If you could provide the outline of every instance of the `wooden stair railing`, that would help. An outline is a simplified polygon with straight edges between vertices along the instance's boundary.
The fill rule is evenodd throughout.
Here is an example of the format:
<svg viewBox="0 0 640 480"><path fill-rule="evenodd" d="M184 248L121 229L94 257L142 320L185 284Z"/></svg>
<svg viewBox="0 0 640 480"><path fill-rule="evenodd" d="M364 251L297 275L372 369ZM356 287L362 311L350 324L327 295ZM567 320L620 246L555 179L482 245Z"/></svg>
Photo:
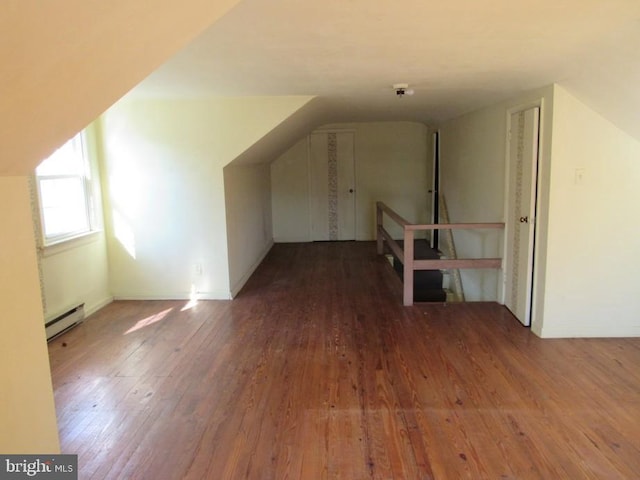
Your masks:
<svg viewBox="0 0 640 480"><path fill-rule="evenodd" d="M382 202L376 202L377 252L380 255L384 254L384 246L385 242L393 253L403 264L403 305L408 306L413 305L414 285L413 287L414 271L423 270L477 268L502 268L502 258L449 259L418 260L414 259L414 246L415 232L419 231L441 229L445 230L462 229L503 229L505 224L501 222L489 223L424 224L412 224L398 214ZM403 229L403 249L384 227L383 222L385 214Z"/></svg>

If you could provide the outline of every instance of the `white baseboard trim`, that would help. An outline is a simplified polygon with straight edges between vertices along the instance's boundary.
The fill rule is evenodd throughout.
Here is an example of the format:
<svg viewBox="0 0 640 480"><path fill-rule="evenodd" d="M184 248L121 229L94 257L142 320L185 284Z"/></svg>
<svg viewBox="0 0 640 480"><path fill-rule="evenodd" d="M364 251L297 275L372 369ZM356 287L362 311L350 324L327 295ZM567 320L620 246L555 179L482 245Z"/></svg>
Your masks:
<svg viewBox="0 0 640 480"><path fill-rule="evenodd" d="M85 307L85 318L90 316L114 301L114 297L110 296L105 298L101 300Z"/></svg>
<svg viewBox="0 0 640 480"><path fill-rule="evenodd" d="M274 240L275 243L310 243L311 241L310 237L308 236L302 236L298 237L275 237Z"/></svg>
<svg viewBox="0 0 640 480"><path fill-rule="evenodd" d="M121 301L151 301L156 300L160 301L167 300L180 300L191 301L191 294L189 293L180 292L175 294L149 295L115 295L113 300ZM231 299L230 292L216 291L210 292L198 292L196 296L198 300L227 300Z"/></svg>
<svg viewBox="0 0 640 480"><path fill-rule="evenodd" d="M231 291L231 298L235 298L242 288L264 259L274 245L274 241L273 240L268 243L256 262L254 262L245 274L232 286Z"/></svg>
<svg viewBox="0 0 640 480"><path fill-rule="evenodd" d="M570 325L555 325L551 327L546 327L543 325L539 335L542 338L621 338L640 337L640 324L634 323L635 319L630 322L625 324L613 324L611 322L581 325L582 324Z"/></svg>

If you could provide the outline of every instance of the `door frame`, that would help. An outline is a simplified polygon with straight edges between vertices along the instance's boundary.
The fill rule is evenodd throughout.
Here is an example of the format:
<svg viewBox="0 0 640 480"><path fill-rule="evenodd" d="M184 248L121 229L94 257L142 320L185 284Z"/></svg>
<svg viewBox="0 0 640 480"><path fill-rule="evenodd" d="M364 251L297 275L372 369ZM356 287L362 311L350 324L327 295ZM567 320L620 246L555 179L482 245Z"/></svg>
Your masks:
<svg viewBox="0 0 640 480"><path fill-rule="evenodd" d="M440 188L440 166L440 130L436 129L432 134L433 151L432 154L433 158L432 179L432 190L431 188L432 202L431 206L432 212L432 217L431 219L433 224L439 224L440 204L440 198L439 194ZM431 247L435 250L439 250L440 230L438 229L434 229L431 234Z"/></svg>
<svg viewBox="0 0 640 480"><path fill-rule="evenodd" d="M510 248L509 243L510 232L513 227L513 220L509 220L509 203L513 188L510 183L511 165L510 159L511 137L510 133L511 127L511 115L534 108L539 108L537 159L537 171L535 183L532 187L535 191L535 207L534 232L532 249L531 288L529 322L528 327L535 327L539 320L538 303L540 292L538 286L540 277L541 259L539 246L542 238L541 231L541 223L540 219L543 214L543 203L542 199L544 171L544 144L545 140L544 129L545 109L544 98L539 98L530 102L523 103L506 109L505 152L505 166L504 189L505 195L503 216L505 225L503 234L502 271L502 280L499 285L500 291L498 296L501 300L501 305L506 305L506 290L507 276L510 271L510 266L507 260L507 249Z"/></svg>

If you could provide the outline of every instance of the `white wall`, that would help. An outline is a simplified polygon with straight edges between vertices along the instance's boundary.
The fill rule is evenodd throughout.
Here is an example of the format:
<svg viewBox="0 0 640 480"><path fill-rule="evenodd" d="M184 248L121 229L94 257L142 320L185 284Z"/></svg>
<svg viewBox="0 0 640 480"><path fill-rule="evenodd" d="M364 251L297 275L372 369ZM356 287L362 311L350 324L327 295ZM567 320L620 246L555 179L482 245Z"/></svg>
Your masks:
<svg viewBox="0 0 640 480"><path fill-rule="evenodd" d="M40 255L44 298L44 318L48 321L75 306L81 303L85 303L85 315L90 315L111 301L112 297L109 289L107 249L104 232L99 232L81 240L75 241L67 248L55 248L50 251Z"/></svg>
<svg viewBox="0 0 640 480"><path fill-rule="evenodd" d="M542 101L540 174L544 180L549 159L549 140L546 129L550 124L550 114L552 110L552 87L544 89L527 93L511 101L485 108L454 119L441 125L441 192L444 196L452 223L509 221L504 218L505 208L506 141L507 115L510 110L530 105ZM503 257L504 231L495 230L462 231L454 231L454 240L458 258ZM503 271L495 269L462 269L461 274L465 298L469 301L501 301ZM544 242L540 241L538 255L544 255ZM544 232L545 226L543 220L537 225L539 232ZM541 201L544 209L546 195L544 189L541 193Z"/></svg>
<svg viewBox="0 0 640 480"><path fill-rule="evenodd" d="M427 223L431 206L428 191L431 187L432 165L428 129L424 124L409 122L377 122L371 123L336 124L324 125L319 130L347 130L355 132L356 198L356 240L375 240L375 202L379 200L385 202L408 220L415 223ZM278 242L298 242L311 240L309 224L309 177L306 136L274 161L271 167L274 240ZM402 237L398 230L389 228L398 239Z"/></svg>
<svg viewBox="0 0 640 480"><path fill-rule="evenodd" d="M306 135L271 164L271 180L273 223L273 234L275 242L307 242L311 240L309 198L308 138Z"/></svg>
<svg viewBox="0 0 640 480"><path fill-rule="evenodd" d="M553 134L546 283L544 305L544 319L540 334L547 337L586 336L640 336L640 302L638 272L640 264L640 236L637 221L640 216L640 143L578 100L562 87L556 86L554 105ZM582 171L582 182L576 182L577 169Z"/></svg>
<svg viewBox="0 0 640 480"><path fill-rule="evenodd" d="M139 100L119 102L104 116L105 168L104 181L107 186L106 217L110 262L111 291L116 298L188 298L194 288L201 298L228 299L231 295L223 167L265 137L284 120L309 102L310 97L250 97L246 98L220 98L189 100ZM245 275L235 270L238 264L234 263L234 281ZM243 229L234 224L239 232Z"/></svg>
<svg viewBox="0 0 640 480"><path fill-rule="evenodd" d="M0 452L7 454L48 453L59 453L59 445L48 355L43 319L36 255L36 246L31 211L28 177L0 177L0 201L4 207L0 209L0 301L1 309L0 320Z"/></svg>
<svg viewBox="0 0 640 480"><path fill-rule="evenodd" d="M478 222L494 222L503 220L505 162L504 153L505 131L505 109L501 107L493 107L469 114L451 121L441 126L441 183L440 190L449 211L450 223ZM502 255L501 243L502 231L492 230L452 231L458 258L494 258ZM466 301L489 300L497 300L500 273L497 269L485 270L465 270L460 271ZM448 232L441 233L442 247L446 245L445 239Z"/></svg>
<svg viewBox="0 0 640 480"><path fill-rule="evenodd" d="M229 165L224 168L224 176L226 207L227 231L227 241L229 261L229 273L232 297L236 295L265 256L273 245L270 168L268 164L257 164L255 165Z"/></svg>

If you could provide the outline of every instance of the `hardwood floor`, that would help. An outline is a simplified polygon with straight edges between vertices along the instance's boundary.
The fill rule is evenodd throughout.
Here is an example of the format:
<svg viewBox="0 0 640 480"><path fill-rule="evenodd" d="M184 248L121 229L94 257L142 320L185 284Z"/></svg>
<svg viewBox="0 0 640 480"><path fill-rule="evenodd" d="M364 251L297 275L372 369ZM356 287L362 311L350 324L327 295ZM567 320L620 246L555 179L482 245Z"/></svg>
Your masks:
<svg viewBox="0 0 640 480"><path fill-rule="evenodd" d="M150 479L563 479L640 479L640 339L541 340L523 327L500 305L490 303L402 306L402 286L386 260L376 256L374 243L277 244L235 301L204 301L189 309L183 301L114 302L80 326L50 343L50 356L63 452L79 454L79 478Z"/></svg>

